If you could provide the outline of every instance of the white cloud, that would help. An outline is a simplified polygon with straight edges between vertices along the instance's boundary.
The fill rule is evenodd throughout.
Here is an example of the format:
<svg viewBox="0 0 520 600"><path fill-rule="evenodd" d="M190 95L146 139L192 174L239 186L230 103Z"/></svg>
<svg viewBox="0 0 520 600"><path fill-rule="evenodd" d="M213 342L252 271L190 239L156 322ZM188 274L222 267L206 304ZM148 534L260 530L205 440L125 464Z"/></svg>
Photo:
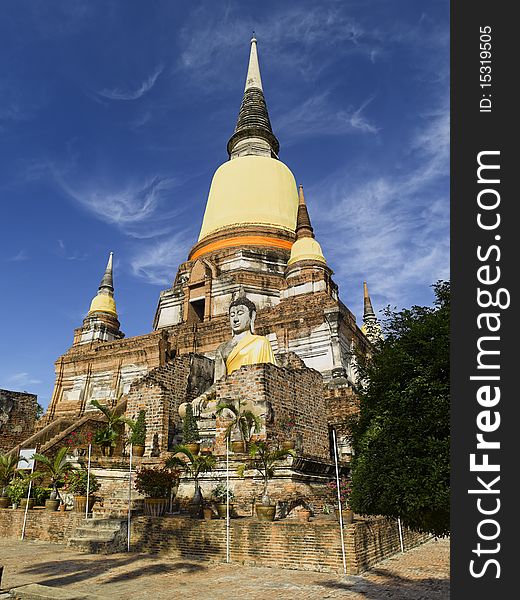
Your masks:
<svg viewBox="0 0 520 600"><path fill-rule="evenodd" d="M187 250L193 242L193 237L189 231L185 231L171 235L168 239L143 248L130 260L132 273L136 276L143 279L152 284L171 285L173 276L174 276L179 265L187 259Z"/></svg>
<svg viewBox="0 0 520 600"><path fill-rule="evenodd" d="M79 261L86 260L90 255L86 253L80 253L77 251L72 251L74 252L69 251L65 244L63 240L59 239L57 241L58 247L57 252L58 256L67 260L81 260Z"/></svg>
<svg viewBox="0 0 520 600"><path fill-rule="evenodd" d="M33 378L28 372L19 372L11 375L6 378L7 386L13 386L19 388L23 388L27 387L31 385L37 385L42 383L42 381L38 379Z"/></svg>
<svg viewBox="0 0 520 600"><path fill-rule="evenodd" d="M54 171L56 180L65 193L98 218L121 229L125 234L138 238L144 238L167 233L171 228L166 222L182 209L172 212L171 210L159 211L169 190L176 185L176 181L170 178L156 176L140 182L132 181L118 189L100 180L91 181L81 184L77 182L70 184L63 174Z"/></svg>
<svg viewBox="0 0 520 600"><path fill-rule="evenodd" d="M279 9L262 17L245 17L243 12L228 5L219 12L212 8L210 13L200 9L194 13L194 19L187 24L181 33L184 51L181 56L181 68L188 70L195 81L207 86L208 80L217 81L229 74L224 71L227 61L220 61L218 57L243 48L245 41L249 39L253 29L259 42L260 57L273 55L278 66L290 68L305 78L315 78L319 72L335 61L339 55L343 56L353 52L365 54L369 60L375 60L381 41L354 18L347 14L342 6L318 6L311 8L302 5L297 7L280 5ZM221 71L217 72L219 64L223 65Z"/></svg>
<svg viewBox="0 0 520 600"><path fill-rule="evenodd" d="M336 280L348 290L349 304L355 310L361 311L361 282L367 279L374 304L381 308L388 304L401 307L414 302L413 298L418 286L425 288L437 280L449 278L449 203L448 184L449 162L449 114L446 107L424 118L428 121L409 143L409 151L397 159L406 162L406 168L385 169L384 174L364 179L351 175L339 179L336 172L334 183L317 186L316 200L321 206L314 219L318 230L323 230L319 237L331 266L336 272Z"/></svg>
<svg viewBox="0 0 520 600"><path fill-rule="evenodd" d="M29 259L29 255L27 253L25 249L21 249L17 254L13 256L6 259L4 259L8 262L21 262Z"/></svg>
<svg viewBox="0 0 520 600"><path fill-rule="evenodd" d="M367 105L372 101L373 97L369 98L359 108L349 107L338 110L332 106L329 92L325 91L308 98L301 104L280 117L276 119L276 130L284 140L284 144L289 144L292 138L316 135L339 135L355 131L374 134L378 132L378 127L362 114Z"/></svg>
<svg viewBox="0 0 520 600"><path fill-rule="evenodd" d="M138 99L151 90L155 84L164 67L161 65L135 89L131 90L129 89L125 90L120 88L110 89L104 89L97 92L102 97L112 100L116 100L129 101Z"/></svg>

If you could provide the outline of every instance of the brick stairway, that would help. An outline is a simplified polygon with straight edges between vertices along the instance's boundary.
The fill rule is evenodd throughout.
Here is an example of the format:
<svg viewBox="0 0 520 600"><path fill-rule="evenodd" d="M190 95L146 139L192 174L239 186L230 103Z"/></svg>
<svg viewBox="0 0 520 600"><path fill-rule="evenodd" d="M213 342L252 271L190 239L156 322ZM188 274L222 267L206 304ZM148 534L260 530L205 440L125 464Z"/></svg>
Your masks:
<svg viewBox="0 0 520 600"><path fill-rule="evenodd" d="M94 518L86 521L77 527L73 535L68 542L68 546L82 552L92 553L107 554L115 553L125 551L127 547L127 519L101 518Z"/></svg>

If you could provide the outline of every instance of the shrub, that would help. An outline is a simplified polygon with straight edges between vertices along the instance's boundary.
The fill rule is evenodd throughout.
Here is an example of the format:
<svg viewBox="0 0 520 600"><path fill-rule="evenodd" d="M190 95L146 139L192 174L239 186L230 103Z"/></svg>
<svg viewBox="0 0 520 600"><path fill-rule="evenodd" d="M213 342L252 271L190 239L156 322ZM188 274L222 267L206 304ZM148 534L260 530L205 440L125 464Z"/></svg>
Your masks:
<svg viewBox="0 0 520 600"><path fill-rule="evenodd" d="M40 486L34 486L33 488L32 495L35 500L35 505L40 506L45 505L45 501L50 498L52 488L48 487Z"/></svg>
<svg viewBox="0 0 520 600"><path fill-rule="evenodd" d="M76 469L68 472L64 475L64 490L75 495L86 496L87 492L87 486L88 472L84 469ZM90 473L89 490L89 495L99 490L101 486L96 477L93 473Z"/></svg>
<svg viewBox="0 0 520 600"><path fill-rule="evenodd" d="M135 489L139 492L149 497L156 498L167 498L170 494L172 488L178 483L180 473L176 470L171 470L164 468L148 468L144 467L136 471L135 480Z"/></svg>
<svg viewBox="0 0 520 600"><path fill-rule="evenodd" d="M227 497L229 498L229 502L232 503L235 497L233 492L231 489L227 494L226 485L220 482L213 490L211 496L220 504L225 504L227 501Z"/></svg>
<svg viewBox="0 0 520 600"><path fill-rule="evenodd" d="M13 504L19 504L21 499L27 497L29 482L22 479L23 478L16 477L11 481L7 487L7 495L10 500Z"/></svg>
<svg viewBox="0 0 520 600"><path fill-rule="evenodd" d="M131 427L131 434L129 440L130 443L134 445L143 446L145 445L147 431L145 417L145 410L140 410L136 421L131 424L127 419L126 423Z"/></svg>
<svg viewBox="0 0 520 600"><path fill-rule="evenodd" d="M185 417L183 423L183 444L189 443L198 442L200 437L196 419L193 414L193 409L191 403L187 402L186 411Z"/></svg>

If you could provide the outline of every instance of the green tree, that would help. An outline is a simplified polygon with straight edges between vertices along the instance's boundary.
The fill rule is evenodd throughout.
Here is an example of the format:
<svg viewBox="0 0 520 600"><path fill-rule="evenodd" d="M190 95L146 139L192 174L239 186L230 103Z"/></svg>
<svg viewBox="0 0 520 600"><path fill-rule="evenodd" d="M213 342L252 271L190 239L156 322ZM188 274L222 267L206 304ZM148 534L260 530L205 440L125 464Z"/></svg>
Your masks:
<svg viewBox="0 0 520 600"><path fill-rule="evenodd" d="M230 419L225 431L225 438L231 441L232 431L238 431L243 441L246 446L250 443L253 433L259 433L261 429L261 419L249 408L249 404L239 398L237 401L229 400L224 400L219 403L216 408L216 414Z"/></svg>
<svg viewBox="0 0 520 600"><path fill-rule="evenodd" d="M14 477L15 475L18 463L18 458L14 455L4 454L0 454L0 496L5 496L7 487Z"/></svg>
<svg viewBox="0 0 520 600"><path fill-rule="evenodd" d="M199 441L200 437L197 422L193 414L192 404L189 401L186 406L186 410L185 417L183 421L183 443L194 443Z"/></svg>
<svg viewBox="0 0 520 600"><path fill-rule="evenodd" d="M125 421L125 417L122 415L118 415L115 409L112 409L105 405L94 399L89 403L104 414L107 422L94 433L94 442L100 446L106 446L115 447L117 440L119 437L122 425Z"/></svg>
<svg viewBox="0 0 520 600"><path fill-rule="evenodd" d="M295 451L291 449L280 449L272 448L269 442L265 441L252 442L249 448L249 464L242 464L237 468L237 472L242 478L247 470L252 469L256 470L263 480L263 491L261 499L262 504L268 506L272 503L268 494L268 487L269 481L275 476L275 465L289 456L296 456Z"/></svg>
<svg viewBox="0 0 520 600"><path fill-rule="evenodd" d="M73 469L72 464L67 459L68 447L61 447L53 458L51 458L39 453L34 454L34 458L39 464L43 473L48 476L52 489L51 499L59 498L59 493L58 488L64 481L65 474Z"/></svg>
<svg viewBox="0 0 520 600"><path fill-rule="evenodd" d="M218 462L213 455L201 455L193 454L186 446L181 444L173 447L172 454L165 462L165 469L173 469L181 468L190 476L194 478L195 489L192 503L199 504L202 502L202 494L200 489L199 478L200 474L212 471Z"/></svg>
<svg viewBox="0 0 520 600"><path fill-rule="evenodd" d="M380 342L372 358L360 367L360 413L352 422L352 441L354 452L352 467L352 508L359 513L401 518L402 523L412 529L444 536L449 534L450 469L449 464L450 441L449 404L449 347L450 291L449 283L440 281L434 284L435 298L434 307L417 306L397 312L386 309L385 339Z"/></svg>
<svg viewBox="0 0 520 600"><path fill-rule="evenodd" d="M145 410L141 409L138 414L138 418L134 421L125 417L124 421L129 427L131 431L129 438L129 443L135 445L144 446L146 441L147 426L146 425L146 414Z"/></svg>

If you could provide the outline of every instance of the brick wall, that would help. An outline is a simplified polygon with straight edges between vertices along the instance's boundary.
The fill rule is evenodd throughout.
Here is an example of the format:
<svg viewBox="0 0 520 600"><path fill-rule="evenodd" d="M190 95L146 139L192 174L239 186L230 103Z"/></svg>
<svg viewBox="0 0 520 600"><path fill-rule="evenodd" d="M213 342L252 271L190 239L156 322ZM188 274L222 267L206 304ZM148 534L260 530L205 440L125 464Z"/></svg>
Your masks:
<svg viewBox="0 0 520 600"><path fill-rule="evenodd" d="M284 520L272 522L261 522L254 519L232 519L230 523L231 561L249 565L341 573L343 569L340 534L337 522L332 519L319 519L308 522L293 520ZM131 551L135 552L161 554L176 559L192 559L224 561L226 556L226 528L224 520L197 520L179 516L168 516L160 518L140 516L132 519ZM358 519L345 529L347 574L357 574L383 559L400 551L397 523L383 518ZM29 511L26 527L26 538L61 543L73 536L75 528L83 522L84 515L69 511L62 513L37 509ZM21 533L24 510L0 509L0 538L18 539ZM404 528L403 535L406 550L427 540L431 536L414 533Z"/></svg>
<svg viewBox="0 0 520 600"><path fill-rule="evenodd" d="M181 421L178 411L180 404L194 398L212 384L213 375L213 361L203 356L195 354L188 354L180 356L176 356L171 363L164 366L155 368L137 381L133 383L127 396L127 402L126 415L135 419L142 408L146 411L147 438L146 443L146 455L152 450L154 434L158 437L159 448L163 453L171 445L173 434L181 429Z"/></svg>
<svg viewBox="0 0 520 600"><path fill-rule="evenodd" d="M37 395L21 392L10 391L1 389L0 392L0 452L5 452L11 449L28 437L33 433L36 421Z"/></svg>
<svg viewBox="0 0 520 600"><path fill-rule="evenodd" d="M85 520L84 514L71 511L62 512L58 511L50 511L39 509L28 510L25 532L25 538L31 540L37 540L58 543L65 543L72 535L79 524ZM20 539L22 530L25 510L20 509L0 509L0 538L13 539Z"/></svg>
<svg viewBox="0 0 520 600"><path fill-rule="evenodd" d="M225 380L218 382L216 388L217 400L240 398L252 402L263 410L265 428L262 433L262 437L272 440L293 440L297 442L297 450L300 455L329 459L327 415L325 402L323 396L323 381L320 373L304 366L300 368L288 367L280 367L270 364L257 364L242 367L228 376ZM216 453L221 455L225 450L223 435L226 424L225 420L217 418L217 428ZM292 416L295 422L294 430L289 431L281 425L282 418Z"/></svg>

